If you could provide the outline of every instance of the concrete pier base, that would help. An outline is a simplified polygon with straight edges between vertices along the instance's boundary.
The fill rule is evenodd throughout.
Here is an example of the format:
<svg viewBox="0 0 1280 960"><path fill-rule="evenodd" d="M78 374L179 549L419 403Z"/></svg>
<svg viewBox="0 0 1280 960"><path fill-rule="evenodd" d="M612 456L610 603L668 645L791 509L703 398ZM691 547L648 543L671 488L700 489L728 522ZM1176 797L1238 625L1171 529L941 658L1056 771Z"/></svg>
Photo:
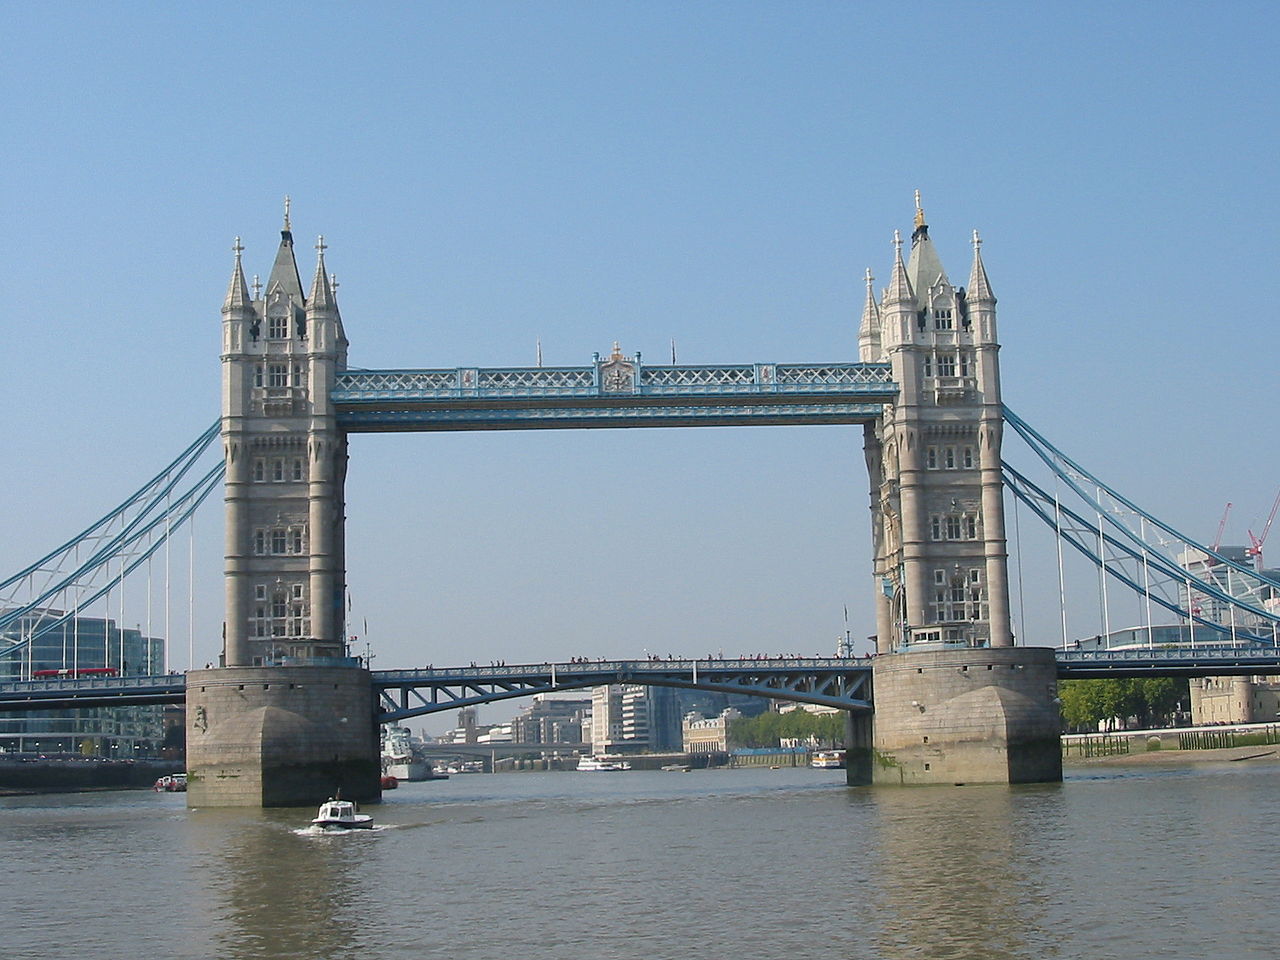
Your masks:
<svg viewBox="0 0 1280 960"><path fill-rule="evenodd" d="M1045 648L1006 647L1002 648L937 648L877 656L873 666L874 716L852 719L848 755L848 782L852 785L881 784L898 785L1055 782L1062 779L1057 673L1053 650Z"/></svg>
<svg viewBox="0 0 1280 960"><path fill-rule="evenodd" d="M284 667L236 667L191 671L187 675L187 732L188 806L241 806L246 807L315 806L339 792L345 798L367 803L380 799L378 733L374 721L376 706L370 672L358 667L292 666Z"/></svg>

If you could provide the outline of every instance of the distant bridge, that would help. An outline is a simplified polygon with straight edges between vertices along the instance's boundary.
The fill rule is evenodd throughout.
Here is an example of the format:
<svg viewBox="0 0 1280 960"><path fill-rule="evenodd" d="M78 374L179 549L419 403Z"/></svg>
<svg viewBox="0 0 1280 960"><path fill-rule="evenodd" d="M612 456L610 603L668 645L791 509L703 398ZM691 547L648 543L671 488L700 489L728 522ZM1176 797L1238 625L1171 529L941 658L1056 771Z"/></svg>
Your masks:
<svg viewBox="0 0 1280 960"><path fill-rule="evenodd" d="M775 658L760 659L626 660L486 666L440 667L373 672L373 685L381 700L378 723L396 722L417 716L520 697L620 683L684 688L818 704L858 712L873 711L871 684L872 658ZM1060 679L1280 675L1280 648L1226 645L1055 651ZM178 673L154 676L63 678L0 682L0 712L184 703L187 679Z"/></svg>

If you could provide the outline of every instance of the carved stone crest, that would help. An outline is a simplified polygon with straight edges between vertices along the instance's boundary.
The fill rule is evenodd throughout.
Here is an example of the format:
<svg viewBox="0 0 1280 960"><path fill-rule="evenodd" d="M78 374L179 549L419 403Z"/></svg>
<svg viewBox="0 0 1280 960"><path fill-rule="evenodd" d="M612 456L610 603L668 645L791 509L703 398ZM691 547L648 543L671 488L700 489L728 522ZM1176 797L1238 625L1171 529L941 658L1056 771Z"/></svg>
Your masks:
<svg viewBox="0 0 1280 960"><path fill-rule="evenodd" d="M634 358L623 357L619 345L615 340L611 355L600 364L600 384L602 393L631 393L635 391L637 366Z"/></svg>

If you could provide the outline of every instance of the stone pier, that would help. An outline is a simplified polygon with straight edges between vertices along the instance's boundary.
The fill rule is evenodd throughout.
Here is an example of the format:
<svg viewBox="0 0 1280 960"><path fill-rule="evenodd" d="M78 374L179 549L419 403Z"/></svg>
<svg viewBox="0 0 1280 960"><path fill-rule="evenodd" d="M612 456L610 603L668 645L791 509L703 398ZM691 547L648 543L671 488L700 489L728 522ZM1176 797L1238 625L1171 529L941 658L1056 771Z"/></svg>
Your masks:
<svg viewBox="0 0 1280 960"><path fill-rule="evenodd" d="M376 705L370 672L360 667L273 666L269 667L231 667L192 671L187 674L187 735L188 805L194 807L229 806L314 806L340 792L344 798L365 802L380 800L378 731L375 723Z"/></svg>
<svg viewBox="0 0 1280 960"><path fill-rule="evenodd" d="M1015 647L983 648L941 647L879 656L873 663L874 716L854 718L849 743L848 783L898 785L1056 782L1062 779L1055 655L1051 649Z"/></svg>

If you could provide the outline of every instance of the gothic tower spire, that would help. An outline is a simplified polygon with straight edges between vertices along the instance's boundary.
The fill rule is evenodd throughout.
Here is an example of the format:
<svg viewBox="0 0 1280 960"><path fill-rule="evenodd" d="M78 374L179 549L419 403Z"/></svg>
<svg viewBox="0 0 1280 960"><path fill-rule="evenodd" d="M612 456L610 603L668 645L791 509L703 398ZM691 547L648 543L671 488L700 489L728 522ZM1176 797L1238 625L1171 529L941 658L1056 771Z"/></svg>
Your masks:
<svg viewBox="0 0 1280 960"><path fill-rule="evenodd" d="M881 353L881 322L879 306L875 297L873 285L874 277L868 267L865 274L866 286L866 297L859 330L859 357L862 362L879 362Z"/></svg>
<svg viewBox="0 0 1280 960"><path fill-rule="evenodd" d="M223 315L242 314L251 309L251 302L248 289L243 271L241 256L244 248L238 235L232 248L235 256L233 272L222 309Z"/></svg>
<svg viewBox="0 0 1280 960"><path fill-rule="evenodd" d="M921 206L920 193L917 189L915 193L916 208L914 229L911 238L911 250L906 272L920 309L927 309L938 285L948 285L946 274L930 237L924 211Z"/></svg>
<svg viewBox="0 0 1280 960"><path fill-rule="evenodd" d="M323 235L319 235L316 246L317 255L317 264L310 294L307 303L309 310L331 310L336 309L336 303L324 263L324 252L327 248Z"/></svg>
<svg viewBox="0 0 1280 960"><path fill-rule="evenodd" d="M982 242L979 232L975 229L972 236L974 255L967 295L968 303L985 302L994 305L996 300L990 285L980 251Z"/></svg>
<svg viewBox="0 0 1280 960"><path fill-rule="evenodd" d="M891 274L890 283L885 295L884 302L886 306L895 304L915 301L915 296L902 255L902 241L899 231L894 230L895 261Z"/></svg>

